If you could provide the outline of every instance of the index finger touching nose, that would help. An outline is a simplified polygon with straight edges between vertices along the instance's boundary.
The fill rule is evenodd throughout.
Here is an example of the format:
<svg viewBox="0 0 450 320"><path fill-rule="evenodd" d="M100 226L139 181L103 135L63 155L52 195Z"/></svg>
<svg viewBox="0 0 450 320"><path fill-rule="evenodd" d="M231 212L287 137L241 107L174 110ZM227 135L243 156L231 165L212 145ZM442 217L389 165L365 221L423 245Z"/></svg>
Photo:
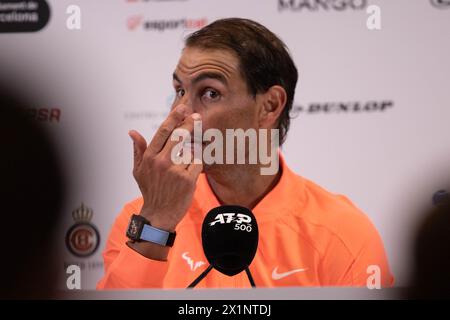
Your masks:
<svg viewBox="0 0 450 320"><path fill-rule="evenodd" d="M186 105L180 104L173 109L158 129L151 141L147 149L152 155L155 155L161 151L175 128L182 122L189 113L189 111Z"/></svg>

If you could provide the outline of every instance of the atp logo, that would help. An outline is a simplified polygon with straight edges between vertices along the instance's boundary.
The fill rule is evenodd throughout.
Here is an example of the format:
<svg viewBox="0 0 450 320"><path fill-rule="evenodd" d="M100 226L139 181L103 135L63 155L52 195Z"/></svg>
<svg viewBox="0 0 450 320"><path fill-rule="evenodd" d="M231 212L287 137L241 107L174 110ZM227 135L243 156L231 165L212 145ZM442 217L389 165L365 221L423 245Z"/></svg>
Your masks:
<svg viewBox="0 0 450 320"><path fill-rule="evenodd" d="M252 226L250 223L252 222L252 218L249 216L245 214L240 213L236 214L237 213L221 213L223 214L219 214L214 218L216 219L208 224L213 227L216 223L222 224L235 223L234 230L238 230L250 232L252 231Z"/></svg>
<svg viewBox="0 0 450 320"><path fill-rule="evenodd" d="M214 226L217 223L223 224L228 223L234 222L238 224L246 223L250 223L252 220L250 216L244 214L238 213L239 214L233 213L222 213L224 214L219 214L216 216L214 221L210 223L210 226Z"/></svg>

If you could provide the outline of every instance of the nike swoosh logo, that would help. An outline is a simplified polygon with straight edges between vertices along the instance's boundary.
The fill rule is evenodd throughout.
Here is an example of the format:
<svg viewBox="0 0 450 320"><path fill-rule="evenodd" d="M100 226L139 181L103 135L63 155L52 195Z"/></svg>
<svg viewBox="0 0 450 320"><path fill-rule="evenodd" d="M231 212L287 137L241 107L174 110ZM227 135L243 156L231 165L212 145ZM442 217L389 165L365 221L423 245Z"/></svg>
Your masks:
<svg viewBox="0 0 450 320"><path fill-rule="evenodd" d="M272 279L275 280L279 280L295 273L302 272L307 270L307 268L302 268L291 270L287 272L282 273L278 273L278 267L275 267L272 273Z"/></svg>

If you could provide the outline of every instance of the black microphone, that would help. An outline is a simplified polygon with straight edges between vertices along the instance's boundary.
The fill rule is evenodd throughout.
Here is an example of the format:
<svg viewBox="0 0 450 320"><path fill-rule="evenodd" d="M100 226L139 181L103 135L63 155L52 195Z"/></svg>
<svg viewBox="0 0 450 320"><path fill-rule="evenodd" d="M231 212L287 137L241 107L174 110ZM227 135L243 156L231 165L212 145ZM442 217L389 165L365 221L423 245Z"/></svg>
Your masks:
<svg viewBox="0 0 450 320"><path fill-rule="evenodd" d="M245 270L251 285L256 287L249 269L257 250L259 235L257 223L254 215L248 208L232 205L226 205L214 208L208 212L203 222L202 229L202 244L205 255L210 265L203 273L188 286L188 288L194 288L213 268L222 273L228 276L233 276Z"/></svg>

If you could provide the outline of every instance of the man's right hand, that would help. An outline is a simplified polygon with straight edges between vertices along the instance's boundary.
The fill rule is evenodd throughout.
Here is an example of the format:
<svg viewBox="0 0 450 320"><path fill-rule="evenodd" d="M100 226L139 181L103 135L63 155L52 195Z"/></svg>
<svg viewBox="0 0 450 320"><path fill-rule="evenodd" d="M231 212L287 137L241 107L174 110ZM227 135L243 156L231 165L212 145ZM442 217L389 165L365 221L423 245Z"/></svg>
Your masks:
<svg viewBox="0 0 450 320"><path fill-rule="evenodd" d="M136 131L132 130L128 132L134 143L134 162L133 175L138 184L144 200L140 214L149 220L153 227L172 232L185 215L192 201L197 179L203 168L202 164L191 163L187 164L174 164L171 158L172 148L180 142L169 139L175 128L182 128L188 130L192 134L194 126L194 120L201 120L200 115L196 113L189 115L185 105L179 105L173 109L157 131L148 146L144 137ZM130 245L134 248L151 248L153 244L143 245L139 243ZM163 260L160 255L156 255L157 259ZM137 250L147 256L142 250Z"/></svg>

